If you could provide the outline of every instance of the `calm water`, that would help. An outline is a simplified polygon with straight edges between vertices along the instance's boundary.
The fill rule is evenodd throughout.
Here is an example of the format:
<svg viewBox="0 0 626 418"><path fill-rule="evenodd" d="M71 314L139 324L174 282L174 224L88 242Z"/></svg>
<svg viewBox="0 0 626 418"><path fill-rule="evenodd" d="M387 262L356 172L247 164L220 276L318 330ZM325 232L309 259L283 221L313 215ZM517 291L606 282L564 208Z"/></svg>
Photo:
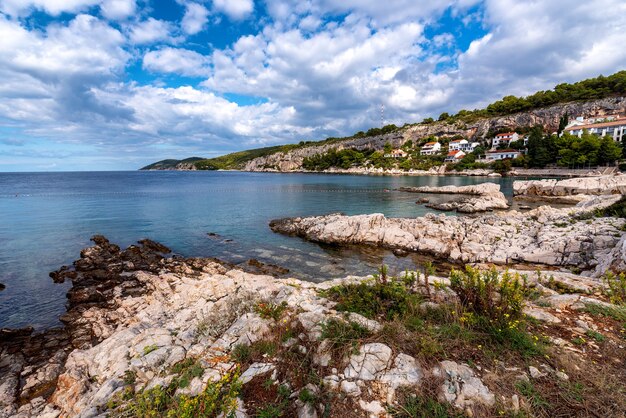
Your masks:
<svg viewBox="0 0 626 418"><path fill-rule="evenodd" d="M175 252L187 256L214 256L236 263L252 258L288 267L292 276L312 280L321 280L353 274L369 274L384 261L399 270L415 264L412 258L397 259L388 252L327 248L295 238L272 233L267 225L271 219L289 216L316 215L337 212L349 214L383 213L388 216L411 217L423 215L428 209L415 203L416 195L388 190L404 186L484 183L485 178L449 177L397 177L217 172L77 172L73 173L0 173L0 281L8 287L0 293L0 327L17 327L29 325L41 328L57 325L59 315L63 313L68 284L54 284L47 273L78 258L80 250L90 244L89 239L93 234L103 234L113 242L126 246L144 237L162 242ZM511 195L512 179L489 180L501 182L504 194ZM208 237L209 232L218 233L220 238Z"/></svg>

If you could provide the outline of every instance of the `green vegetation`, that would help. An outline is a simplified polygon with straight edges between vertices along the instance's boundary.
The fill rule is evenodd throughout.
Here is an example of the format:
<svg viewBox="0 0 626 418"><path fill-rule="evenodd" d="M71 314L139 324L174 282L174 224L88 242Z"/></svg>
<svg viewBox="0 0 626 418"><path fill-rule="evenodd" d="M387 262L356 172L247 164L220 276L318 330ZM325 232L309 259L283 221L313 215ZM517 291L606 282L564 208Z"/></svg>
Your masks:
<svg viewBox="0 0 626 418"><path fill-rule="evenodd" d="M353 149L345 149L337 151L336 149L330 149L327 153L314 155L314 156L303 159L303 168L312 171L319 171L326 170L332 167L347 169L354 166L362 166L365 162L374 152L373 150L360 151Z"/></svg>
<svg viewBox="0 0 626 418"><path fill-rule="evenodd" d="M338 302L336 309L340 311L354 312L371 319L385 319L390 320L403 316L422 300L420 296L411 292L404 280L392 278L388 280L382 275L372 283L363 282L356 284L346 284L335 286L322 292L324 296Z"/></svg>
<svg viewBox="0 0 626 418"><path fill-rule="evenodd" d="M352 321L346 321L333 318L322 324L322 339L328 340L330 352L334 355L341 356L347 351L351 352L355 350L363 339L370 336L371 333L365 328L357 323Z"/></svg>
<svg viewBox="0 0 626 418"><path fill-rule="evenodd" d="M190 163L194 163L198 161L204 160L204 158L198 157L192 157L183 160L169 159L159 161L151 164L140 169L143 170L156 170L173 169L179 164Z"/></svg>
<svg viewBox="0 0 626 418"><path fill-rule="evenodd" d="M626 94L626 71L621 71L609 76L600 76L571 84L563 83L556 86L553 90L541 91L526 97L507 96L489 105L485 109L472 111L462 110L455 115L447 119L459 119L465 121L469 121L484 117L500 116L522 112L567 102L599 99L614 96Z"/></svg>
<svg viewBox="0 0 626 418"><path fill-rule="evenodd" d="M200 416L207 417L223 416L228 417L233 417L237 406L237 401L241 388L237 373L225 374L218 382L209 382L203 392L194 397L184 395L175 396L176 390L179 386L174 382L166 387L158 386L151 389L135 393L129 388L117 396L108 403L109 415L115 417L173 417L191 418Z"/></svg>
<svg viewBox="0 0 626 418"><path fill-rule="evenodd" d="M150 345L148 345L143 348L143 354L144 356L158 349L158 346L154 344Z"/></svg>
<svg viewBox="0 0 626 418"><path fill-rule="evenodd" d="M178 363L172 367L172 373L176 374L177 378L174 379L172 384L180 388L184 388L188 387L191 382L194 378L198 378L202 376L204 372L204 369L196 359L188 358Z"/></svg>
<svg viewBox="0 0 626 418"><path fill-rule="evenodd" d="M280 304L276 304L271 302L260 302L255 305L254 311L260 316L264 319L272 319L278 321L287 308L287 304L284 302Z"/></svg>
<svg viewBox="0 0 626 418"><path fill-rule="evenodd" d="M622 305L626 304L626 274L622 272L616 275L611 272L607 272L603 279L606 284L608 288L606 291L607 296L608 296L612 303Z"/></svg>
<svg viewBox="0 0 626 418"><path fill-rule="evenodd" d="M497 326L509 326L522 317L523 304L526 286L518 274L512 275L506 272L501 275L494 269L487 271L480 271L467 265L464 271L453 270L450 275L451 288L458 295L462 305L468 311L480 316L487 318L489 322Z"/></svg>
<svg viewBox="0 0 626 418"><path fill-rule="evenodd" d="M528 153L516 163L520 166L542 168L550 164L558 164L559 166L572 168L586 166L595 166L613 163L622 157L622 146L609 136L602 137L585 132L579 137L570 135L566 133L561 136L551 135L543 135L543 127L537 126L530 131L528 143Z"/></svg>
<svg viewBox="0 0 626 418"><path fill-rule="evenodd" d="M446 403L441 402L434 396L425 397L410 394L405 396L402 402L396 406L390 407L388 411L391 416L395 418L457 418L467 416L453 409L455 408Z"/></svg>

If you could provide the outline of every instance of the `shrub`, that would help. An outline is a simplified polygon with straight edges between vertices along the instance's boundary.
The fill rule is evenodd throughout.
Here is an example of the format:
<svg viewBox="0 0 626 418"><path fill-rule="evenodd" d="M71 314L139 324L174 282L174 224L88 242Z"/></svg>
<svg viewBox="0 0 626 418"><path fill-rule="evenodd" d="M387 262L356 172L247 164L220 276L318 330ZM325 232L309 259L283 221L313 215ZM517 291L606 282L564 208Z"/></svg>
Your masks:
<svg viewBox="0 0 626 418"><path fill-rule="evenodd" d="M280 304L276 304L272 302L260 302L255 305L254 311L264 319L272 319L276 321L280 319L282 315L287 308L286 301Z"/></svg>
<svg viewBox="0 0 626 418"><path fill-rule="evenodd" d="M390 320L398 317L402 317L419 303L420 297L410 291L409 286L404 281L393 278L389 278L385 275L385 282L379 281L372 283L344 284L333 287L322 292L323 295L337 302L336 309L340 311L355 312L371 319L385 319Z"/></svg>
<svg viewBox="0 0 626 418"><path fill-rule="evenodd" d="M158 386L148 390L132 394L131 398L121 406L110 412L109 416L120 417L173 417L189 418L201 416L205 417L234 416L237 406L237 401L241 388L241 384L238 380L238 372L225 374L218 382L209 382L203 392L194 397L184 395L180 396L174 396L177 386L172 384L166 387Z"/></svg>
<svg viewBox="0 0 626 418"><path fill-rule="evenodd" d="M527 287L525 281L521 282L518 274L512 275L506 272L500 277L499 273L494 269L482 272L467 265L464 271L453 270L450 275L451 289L455 291L459 298L464 309L486 318L493 324L504 326L509 326L522 317L524 295Z"/></svg>
<svg viewBox="0 0 626 418"><path fill-rule="evenodd" d="M616 275L608 271L604 277L604 282L607 284L608 288L606 291L607 296L609 297L612 303L617 304L626 304L626 275L622 272Z"/></svg>
<svg viewBox="0 0 626 418"><path fill-rule="evenodd" d="M361 340L367 337L371 334L367 329L355 322L351 321L344 321L336 318L332 318L322 324L322 339L329 341L329 350L335 354L345 352L347 349L351 352L355 350Z"/></svg>

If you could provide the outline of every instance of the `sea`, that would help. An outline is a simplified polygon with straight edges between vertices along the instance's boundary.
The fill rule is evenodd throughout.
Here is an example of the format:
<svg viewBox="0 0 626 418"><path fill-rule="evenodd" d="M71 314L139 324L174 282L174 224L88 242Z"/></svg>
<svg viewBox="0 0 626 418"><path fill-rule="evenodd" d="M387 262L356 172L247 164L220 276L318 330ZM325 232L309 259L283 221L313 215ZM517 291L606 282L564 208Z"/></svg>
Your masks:
<svg viewBox="0 0 626 418"><path fill-rule="evenodd" d="M313 281L321 281L343 276L373 274L384 262L394 273L413 268L421 262L416 256L396 257L389 251L359 247L347 248L315 244L302 239L273 233L268 226L270 220L285 217L316 215L341 212L348 215L382 213L390 217L418 217L432 210L416 203L418 195L396 191L401 186L418 186L465 185L493 181L500 183L503 193L511 197L513 179L437 176L386 176L258 173L213 171L129 171L110 172L0 173L0 280L7 288L0 292L0 328L32 326L41 330L60 325L59 316L64 313L69 283L56 284L48 277L50 272L79 258L81 249L90 245L90 237L100 233L124 248L146 237L161 242L179 255L215 257L234 263L243 263L252 258L289 269L288 276Z"/></svg>

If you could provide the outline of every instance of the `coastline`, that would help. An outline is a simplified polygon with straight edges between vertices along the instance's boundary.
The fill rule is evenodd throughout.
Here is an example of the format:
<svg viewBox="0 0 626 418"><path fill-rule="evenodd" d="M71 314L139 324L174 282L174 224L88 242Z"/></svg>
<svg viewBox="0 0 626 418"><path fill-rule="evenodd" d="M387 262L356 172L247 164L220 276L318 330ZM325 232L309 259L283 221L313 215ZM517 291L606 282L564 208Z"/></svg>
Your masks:
<svg viewBox="0 0 626 418"><path fill-rule="evenodd" d="M285 416L319 417L330 407L340 415L343 407L360 417L379 416L402 400L402 390L432 387L428 395L443 405L478 417L496 407L518 412L526 407L517 393L506 390L511 381L528 381L541 388L595 374L598 359L614 359L623 354L619 324L603 317L590 316L587 306L598 306L611 312L623 309L611 302L602 278L606 272L626 270L626 232L623 218L587 217L622 200L626 187L625 176L597 179L519 181L514 188L518 196L581 196L578 206L562 210L544 206L525 213L496 212L475 217L428 214L419 218L386 218L382 215L333 215L272 221L272 231L336 245L357 244L384 247L404 253L426 253L502 277L521 277L532 298L524 299L521 320L547 351L521 359L519 353L489 340L474 340L485 333L481 331L466 342L458 338L444 352L423 350L417 341L434 336L449 321L462 328L468 313L450 316L462 301L452 277L431 274L425 265L398 278L388 278L384 272L368 277L349 276L320 283L276 277L210 258L185 258L172 254L169 248L147 239L123 250L102 236L93 236L94 246L81 250L79 260L50 274L54 282L72 281L63 328L34 334L32 328L0 331L0 417L125 416L151 397L164 393L168 408L191 407L223 380L242 389L230 400L238 418L257 416L262 407L257 399L273 400L283 384ZM369 300L368 288L393 285L397 296L418 301L417 328L391 332L398 323L391 314L369 315L344 309L332 295L331 289L359 289L359 300ZM361 335L338 351L328 325L346 324ZM485 186L418 188L411 191L485 195L497 192ZM623 383L624 370L620 362L606 361L603 378ZM607 391L602 403L620 409L625 396ZM496 361L480 349L484 343L489 350L509 350ZM444 319L427 329L421 328L434 316ZM387 309L400 309L408 301L402 298ZM591 389L605 386L606 380L592 381ZM602 334L593 343L591 331ZM436 344L451 344L444 336ZM311 380L299 378L313 374L319 378ZM308 402L311 396L326 403Z"/></svg>
<svg viewBox="0 0 626 418"><path fill-rule="evenodd" d="M350 175L391 176L446 176L453 177L457 176L464 177L501 177L502 175L491 170L483 169L456 171L445 171L445 166L441 166L435 169L424 170L376 169L359 168L343 169L332 169L320 171L298 170L281 171L274 169L251 170L237 169L199 170L175 169L159 169L139 170L142 171L205 171L228 172L259 173L292 174L327 174ZM601 170L565 169L558 168L554 169L528 169L516 168L505 174L509 177L517 177L524 178L528 177L539 178L567 178L590 177L598 177L606 175L605 169ZM620 174L619 170L610 174Z"/></svg>

